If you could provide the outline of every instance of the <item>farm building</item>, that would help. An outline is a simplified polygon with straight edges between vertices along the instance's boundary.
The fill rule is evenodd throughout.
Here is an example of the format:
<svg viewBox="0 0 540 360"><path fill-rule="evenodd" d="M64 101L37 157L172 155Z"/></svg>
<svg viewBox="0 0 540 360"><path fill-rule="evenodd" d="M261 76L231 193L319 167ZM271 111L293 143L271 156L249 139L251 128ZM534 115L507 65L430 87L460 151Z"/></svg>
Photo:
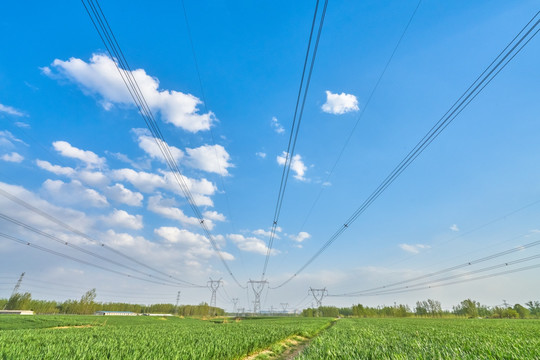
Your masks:
<svg viewBox="0 0 540 360"><path fill-rule="evenodd" d="M138 314L133 312L127 311L97 311L93 314L95 315L108 316L137 316Z"/></svg>
<svg viewBox="0 0 540 360"><path fill-rule="evenodd" d="M174 315L171 314L165 314L149 313L144 313L141 315L146 316L150 316L165 317L169 317Z"/></svg>
<svg viewBox="0 0 540 360"><path fill-rule="evenodd" d="M0 310L0 314L3 314L8 315L6 314L15 315L34 315L34 312L31 310Z"/></svg>

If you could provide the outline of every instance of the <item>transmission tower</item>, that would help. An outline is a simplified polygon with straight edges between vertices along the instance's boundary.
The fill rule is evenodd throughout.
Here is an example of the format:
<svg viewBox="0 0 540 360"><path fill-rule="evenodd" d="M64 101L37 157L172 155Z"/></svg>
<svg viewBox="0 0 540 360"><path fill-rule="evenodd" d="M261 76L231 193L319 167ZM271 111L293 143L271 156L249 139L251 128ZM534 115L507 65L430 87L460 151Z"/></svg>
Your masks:
<svg viewBox="0 0 540 360"><path fill-rule="evenodd" d="M327 292L326 288L320 289L314 289L310 287L309 292L309 294L313 295L314 298L317 304L317 308L321 307L322 303L322 301L325 295L328 295L328 290Z"/></svg>
<svg viewBox="0 0 540 360"><path fill-rule="evenodd" d="M10 299L18 292L18 288L19 289L22 282L23 278L25 274L25 272L23 272L20 276L14 288L10 297ZM7 301L3 308L4 309L5 309L7 305Z"/></svg>
<svg viewBox="0 0 540 360"><path fill-rule="evenodd" d="M283 313L287 313L287 308L289 304L287 303L280 303L281 306L283 310Z"/></svg>
<svg viewBox="0 0 540 360"><path fill-rule="evenodd" d="M253 312L256 313L260 313L260 296L264 288L264 287L268 282L265 280L256 281L252 280L248 280L248 284L250 284L252 289L254 293L255 299L253 302L254 306Z"/></svg>
<svg viewBox="0 0 540 360"><path fill-rule="evenodd" d="M233 314L234 312L237 316L238 315L237 310L237 304L239 300L238 298L232 298L233 306Z"/></svg>
<svg viewBox="0 0 540 360"><path fill-rule="evenodd" d="M222 282L221 278L218 280L212 280L210 277L210 281L206 282L208 287L212 292L210 303L210 307L212 308L216 308L216 294L218 289Z"/></svg>
<svg viewBox="0 0 540 360"><path fill-rule="evenodd" d="M178 308L181 292L182 291L178 291L176 301L175 310L175 314L178 314Z"/></svg>

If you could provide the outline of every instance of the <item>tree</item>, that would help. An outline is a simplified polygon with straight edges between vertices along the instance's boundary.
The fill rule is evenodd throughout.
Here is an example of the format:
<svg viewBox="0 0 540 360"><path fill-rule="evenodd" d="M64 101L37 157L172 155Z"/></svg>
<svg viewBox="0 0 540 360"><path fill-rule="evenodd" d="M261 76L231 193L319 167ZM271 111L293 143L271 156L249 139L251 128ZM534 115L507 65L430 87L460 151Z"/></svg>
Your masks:
<svg viewBox="0 0 540 360"><path fill-rule="evenodd" d="M6 305L6 310L30 310L31 294L27 292L23 294L17 293L16 293L11 296Z"/></svg>
<svg viewBox="0 0 540 360"><path fill-rule="evenodd" d="M524 304L529 308L530 314L537 317L540 316L540 301L530 301Z"/></svg>
<svg viewBox="0 0 540 360"><path fill-rule="evenodd" d="M97 295L96 294L96 290L95 288L88 291L82 296L79 305L80 303L79 313L82 314L92 314L95 312L95 308L96 304L94 301Z"/></svg>
<svg viewBox="0 0 540 360"><path fill-rule="evenodd" d="M529 309L526 308L519 304L515 304L514 307L514 309L518 314L520 318L525 318L529 316L530 314L530 313Z"/></svg>
<svg viewBox="0 0 540 360"><path fill-rule="evenodd" d="M479 303L475 301L470 299L467 299L462 301L459 305L454 307L454 314L462 316L466 316L470 318L478 317L478 309Z"/></svg>

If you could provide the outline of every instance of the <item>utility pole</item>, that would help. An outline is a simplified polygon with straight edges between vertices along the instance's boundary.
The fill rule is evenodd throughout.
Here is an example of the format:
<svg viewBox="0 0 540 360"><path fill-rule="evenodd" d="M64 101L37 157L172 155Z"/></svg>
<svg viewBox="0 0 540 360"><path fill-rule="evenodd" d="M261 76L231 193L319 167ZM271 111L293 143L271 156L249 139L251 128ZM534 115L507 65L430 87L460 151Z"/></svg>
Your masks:
<svg viewBox="0 0 540 360"><path fill-rule="evenodd" d="M256 313L254 314L260 313L260 297L265 285L268 283L266 280L255 281L253 280L249 280L247 285L251 285L251 287L254 293L255 299L253 302L254 306L253 312Z"/></svg>
<svg viewBox="0 0 540 360"><path fill-rule="evenodd" d="M239 299L237 298L232 298L233 306L233 313L235 313L237 317L238 316L237 309L237 304Z"/></svg>
<svg viewBox="0 0 540 360"><path fill-rule="evenodd" d="M213 307L215 311L216 305L216 294L218 289L222 282L221 278L218 280L212 280L210 277L210 281L206 282L208 287L212 292L210 303L210 311L212 316L212 309Z"/></svg>
<svg viewBox="0 0 540 360"><path fill-rule="evenodd" d="M9 299L8 300L12 298L18 291L22 282L23 278L25 274L25 272L23 272L20 276L15 286ZM4 310L7 306L7 303L6 303L3 308Z"/></svg>
<svg viewBox="0 0 540 360"><path fill-rule="evenodd" d="M176 300L175 309L175 314L178 314L178 308L181 292L182 291L178 291Z"/></svg>
<svg viewBox="0 0 540 360"><path fill-rule="evenodd" d="M317 313L320 311L318 310L322 305L322 301L324 297L324 296L328 294L328 290L327 292L326 288L320 289L314 289L310 287L309 293L313 296L317 304Z"/></svg>

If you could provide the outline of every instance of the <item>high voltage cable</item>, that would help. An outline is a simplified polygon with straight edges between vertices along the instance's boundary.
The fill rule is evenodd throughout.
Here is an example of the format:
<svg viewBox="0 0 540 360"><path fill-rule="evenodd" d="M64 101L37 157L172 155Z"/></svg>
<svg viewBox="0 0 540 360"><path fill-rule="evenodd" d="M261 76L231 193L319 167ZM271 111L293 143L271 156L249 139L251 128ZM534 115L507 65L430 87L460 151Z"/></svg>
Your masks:
<svg viewBox="0 0 540 360"><path fill-rule="evenodd" d="M393 50L377 80L370 93L356 120L345 141L335 161L327 175L326 180L322 183L328 182L341 159L357 127L372 99L379 86L379 85L395 55L418 10L421 4L422 0L419 0L405 27L402 32ZM320 190L306 216L299 230L303 230L303 229L311 214L318 202L325 188L324 186L321 186Z"/></svg>
<svg viewBox="0 0 540 360"><path fill-rule="evenodd" d="M93 238L87 234L69 225L55 217L35 207L14 195L0 188L0 195L1 195L31 211L45 218L69 231L91 242L95 243L108 250L135 263L155 272L165 276L173 280L195 287L205 287L172 276L164 272L150 266L109 246L98 240Z"/></svg>
<svg viewBox="0 0 540 360"><path fill-rule="evenodd" d="M275 288L281 287L288 283L307 267L331 245L356 220L408 167L476 97L506 66L528 43L537 34L540 29L536 30L540 20L537 20L540 12L537 12L532 18L469 87L441 118L415 146L363 203L323 245L313 256L290 277Z"/></svg>
<svg viewBox="0 0 540 360"><path fill-rule="evenodd" d="M93 24L116 67L135 104L152 135L165 160L184 196L187 200L193 212L198 219L205 236L220 259L229 274L239 287L243 288L234 275L224 258L214 238L205 222L204 218L193 197L185 178L182 174L174 157L163 135L145 98L119 45L97 0L81 0L81 1Z"/></svg>
<svg viewBox="0 0 540 360"><path fill-rule="evenodd" d="M180 286L169 283L163 283L148 279L132 275L111 269L105 267L100 265L96 264L80 259L73 257L69 255L52 250L29 242L0 232L0 237L34 248L41 251L45 252L77 262L90 266L119 275L127 277L160 285L167 286L175 287Z"/></svg>
<svg viewBox="0 0 540 360"><path fill-rule="evenodd" d="M175 282L169 279L165 279L149 274L127 265L123 264L81 247L73 244L65 240L63 240L54 235L45 232L25 223L10 217L0 212L0 219L7 221L24 228L30 231L66 246L101 260L115 265L129 270L149 277L157 280L164 281L174 284L178 286L189 286L200 287L196 285L189 285L182 283Z"/></svg>
<svg viewBox="0 0 540 360"><path fill-rule="evenodd" d="M308 62L313 35L319 6L319 0L317 0L310 33L300 84L298 92L293 121L289 138L285 162L282 174L274 215L269 242L268 241L267 252L262 273L261 280L264 280L277 228L284 197L296 144L302 119L306 99L308 92L321 34L324 23L328 0L325 0L320 19L318 31L311 59L311 62L307 78L305 88L304 87L304 79ZM302 90L304 90L299 115L298 112L302 94Z"/></svg>
<svg viewBox="0 0 540 360"><path fill-rule="evenodd" d="M532 265L515 269L502 271L502 272L495 273L477 277L445 283L440 284L436 284L420 288L415 288L395 291L391 292L377 293L368 294L365 296L374 296L395 294L428 289L440 287L457 284L473 281L486 279L518 272L540 268L540 264L535 264L537 265Z"/></svg>
<svg viewBox="0 0 540 360"><path fill-rule="evenodd" d="M392 283L390 284L373 288L362 290L341 294L337 294L332 296L352 296L390 288L400 285L413 282L442 274L463 268L494 259L499 257L517 252L533 247L540 245L540 240L535 241L525 245L521 245L504 251L493 254L457 265L409 279Z"/></svg>

